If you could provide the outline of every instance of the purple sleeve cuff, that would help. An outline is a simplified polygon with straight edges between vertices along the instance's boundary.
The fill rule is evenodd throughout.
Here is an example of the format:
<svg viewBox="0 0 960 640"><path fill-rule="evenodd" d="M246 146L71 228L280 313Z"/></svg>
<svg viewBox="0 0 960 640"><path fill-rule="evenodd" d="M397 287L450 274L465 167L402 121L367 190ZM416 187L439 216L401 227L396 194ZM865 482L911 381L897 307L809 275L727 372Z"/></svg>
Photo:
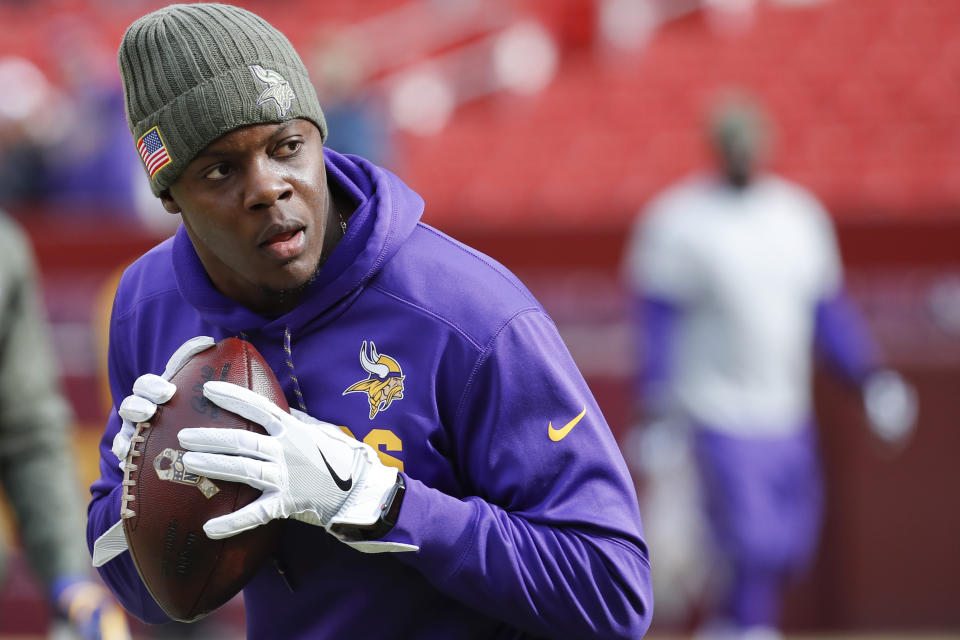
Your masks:
<svg viewBox="0 0 960 640"><path fill-rule="evenodd" d="M681 311L677 305L665 299L645 296L635 298L635 316L638 328L637 351L637 362L640 363L637 384L637 390L643 409L647 412L655 414L661 412L668 403L667 396L672 374L672 356L674 336Z"/></svg>
<svg viewBox="0 0 960 640"><path fill-rule="evenodd" d="M817 346L835 368L849 381L855 384L861 384L870 372L879 366L880 357L879 350L862 316L845 291L841 289L834 295L821 300L816 307L815 320L815 333Z"/></svg>
<svg viewBox="0 0 960 640"><path fill-rule="evenodd" d="M399 554L401 561L410 555L418 556L414 564L430 576L444 576L440 581L457 571L457 563L451 564L448 550L452 548L467 549L476 530L475 523L479 513L471 500L461 500L444 494L404 474L406 490L397 523L382 540L419 546L420 550L414 554Z"/></svg>

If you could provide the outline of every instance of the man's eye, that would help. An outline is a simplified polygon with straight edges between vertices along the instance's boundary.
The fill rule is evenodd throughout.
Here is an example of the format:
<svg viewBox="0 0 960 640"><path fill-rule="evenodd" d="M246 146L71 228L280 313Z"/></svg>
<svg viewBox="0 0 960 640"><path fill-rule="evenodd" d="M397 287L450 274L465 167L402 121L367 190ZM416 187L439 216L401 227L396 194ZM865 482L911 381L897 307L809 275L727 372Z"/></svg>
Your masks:
<svg viewBox="0 0 960 640"><path fill-rule="evenodd" d="M288 156L297 153L301 148L303 144L302 141L296 140L291 140L282 143L277 149L276 155L281 156Z"/></svg>
<svg viewBox="0 0 960 640"><path fill-rule="evenodd" d="M225 178L228 174L228 169L226 165L220 164L210 169L205 175L204 177L208 179L217 180Z"/></svg>

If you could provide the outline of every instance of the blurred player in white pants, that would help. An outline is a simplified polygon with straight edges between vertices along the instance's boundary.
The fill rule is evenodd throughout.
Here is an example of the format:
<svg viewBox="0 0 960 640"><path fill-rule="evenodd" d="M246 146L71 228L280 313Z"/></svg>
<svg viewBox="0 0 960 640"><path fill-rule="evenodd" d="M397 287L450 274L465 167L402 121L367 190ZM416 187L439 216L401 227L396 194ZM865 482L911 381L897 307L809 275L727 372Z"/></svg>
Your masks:
<svg viewBox="0 0 960 640"><path fill-rule="evenodd" d="M669 489L678 468L663 464L656 443L676 443L677 429L689 429L690 455L697 471L713 555L726 572L700 635L708 638L778 638L780 603L786 580L807 566L816 548L822 521L823 492L811 397L812 362L815 344L846 379L862 388L870 424L884 441L901 441L913 426L916 394L896 373L881 369L877 348L843 290L841 263L831 221L819 202L801 187L757 169L763 157L766 129L759 108L741 98L727 101L711 116L710 133L720 169L715 173L690 177L658 196L640 216L627 253L626 271L636 300L641 351L639 403L641 416L631 435L645 454L634 459L637 470L654 476L649 486ZM658 583L657 513L647 510L649 538L659 607L679 585ZM684 580L675 567L664 567L663 579Z"/></svg>

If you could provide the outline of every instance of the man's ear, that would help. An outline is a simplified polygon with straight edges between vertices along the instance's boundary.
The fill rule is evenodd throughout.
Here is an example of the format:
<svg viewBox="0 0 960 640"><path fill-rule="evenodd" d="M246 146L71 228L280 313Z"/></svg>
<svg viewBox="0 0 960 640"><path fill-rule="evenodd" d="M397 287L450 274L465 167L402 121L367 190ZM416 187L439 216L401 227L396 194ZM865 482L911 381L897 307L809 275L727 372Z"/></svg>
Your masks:
<svg viewBox="0 0 960 640"><path fill-rule="evenodd" d="M171 195L169 189L165 189L158 195L164 208L168 213L175 214L180 213L181 209Z"/></svg>

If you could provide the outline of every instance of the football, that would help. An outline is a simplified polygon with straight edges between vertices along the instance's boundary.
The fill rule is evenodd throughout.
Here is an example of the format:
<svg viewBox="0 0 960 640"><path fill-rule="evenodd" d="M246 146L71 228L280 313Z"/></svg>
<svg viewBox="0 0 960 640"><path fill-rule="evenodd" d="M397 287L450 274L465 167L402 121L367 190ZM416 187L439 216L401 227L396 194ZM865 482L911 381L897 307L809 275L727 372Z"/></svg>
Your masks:
<svg viewBox="0 0 960 640"><path fill-rule="evenodd" d="M211 403L202 394L203 384L210 380L229 381L257 392L289 412L284 394L270 367L251 343L237 338L227 338L191 358L170 380L178 388L172 399L159 407L151 421L138 424L125 465L123 525L129 549L142 580L160 607L173 619L186 622L197 620L224 604L244 587L277 546L281 524L278 520L224 540L209 539L201 528L208 519L235 511L258 498L260 491L241 483L212 480L185 472L177 436L182 427L214 427L265 432L260 425L246 420Z"/></svg>

